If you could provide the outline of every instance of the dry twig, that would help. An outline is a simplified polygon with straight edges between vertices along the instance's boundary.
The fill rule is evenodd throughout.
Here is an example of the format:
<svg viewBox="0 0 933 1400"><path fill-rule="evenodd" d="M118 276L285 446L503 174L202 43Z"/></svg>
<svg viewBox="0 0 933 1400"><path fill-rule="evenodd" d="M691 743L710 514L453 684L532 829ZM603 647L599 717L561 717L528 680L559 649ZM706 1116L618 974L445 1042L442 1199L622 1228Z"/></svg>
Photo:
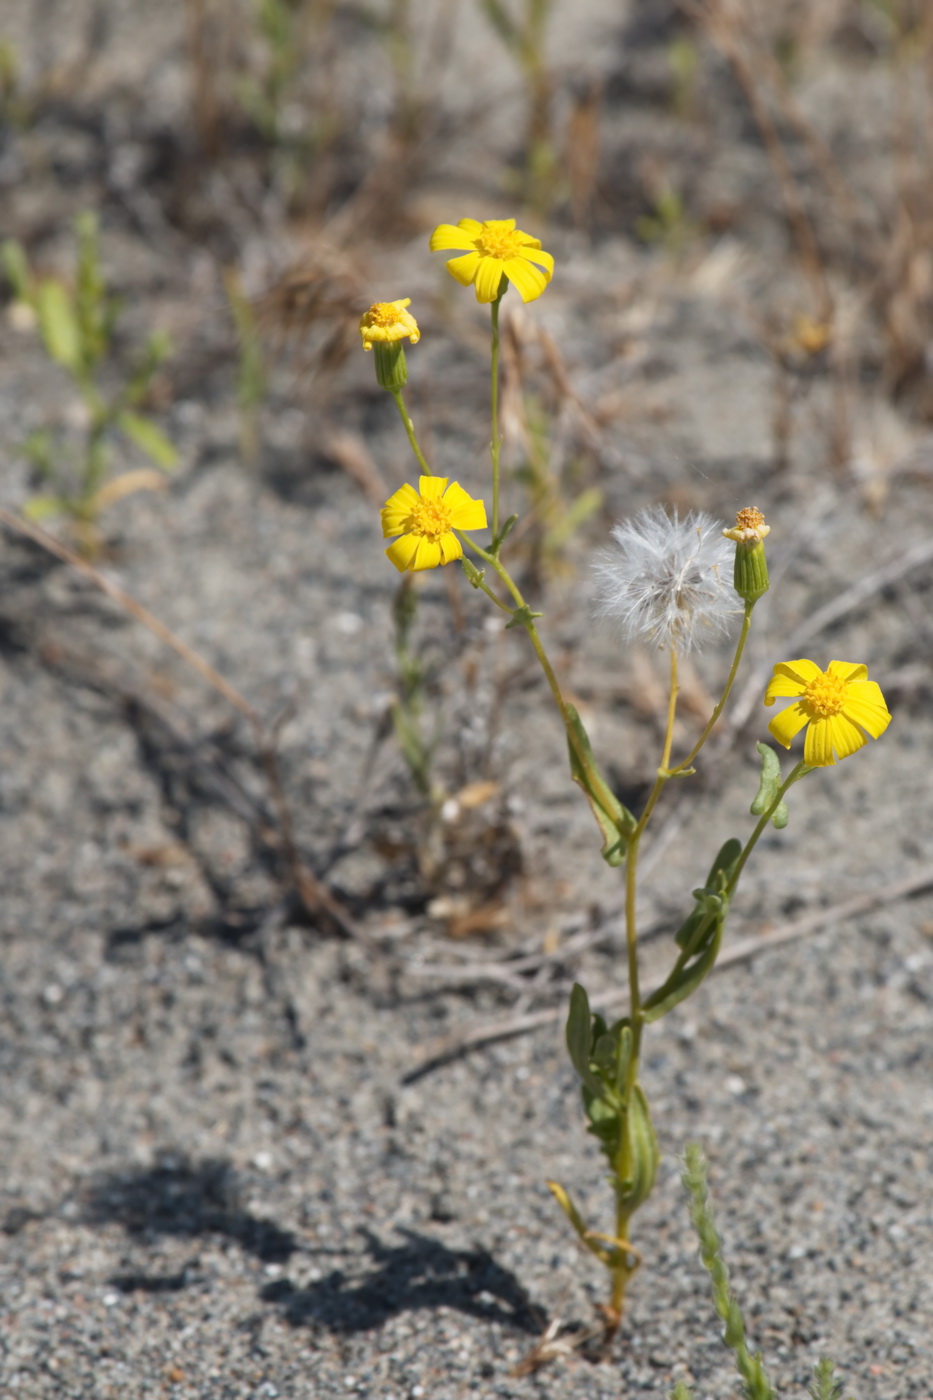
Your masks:
<svg viewBox="0 0 933 1400"><path fill-rule="evenodd" d="M714 972L718 972L774 948L834 924L866 913L933 887L933 865L928 865L913 875L894 882L880 889L864 893L832 906L811 911L767 933L743 939L720 954ZM515 1037L558 1022L566 1016L566 1008L562 1005L513 1015L441 1039L428 1046L420 1061L404 1078L403 1083L411 1083L437 1068L480 1046ZM627 1004L628 990L624 987L591 998L591 1007L602 1014L623 1008ZM569 993L570 983L558 990L565 995Z"/></svg>

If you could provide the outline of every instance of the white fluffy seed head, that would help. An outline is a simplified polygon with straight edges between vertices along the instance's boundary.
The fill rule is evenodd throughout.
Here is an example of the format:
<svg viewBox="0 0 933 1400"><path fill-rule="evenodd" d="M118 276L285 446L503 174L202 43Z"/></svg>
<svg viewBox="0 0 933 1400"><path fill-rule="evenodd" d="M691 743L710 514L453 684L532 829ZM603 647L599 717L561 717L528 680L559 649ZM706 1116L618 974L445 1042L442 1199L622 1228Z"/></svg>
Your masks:
<svg viewBox="0 0 933 1400"><path fill-rule="evenodd" d="M704 512L690 512L682 520L656 505L615 526L611 533L618 549L603 552L595 561L597 616L616 619L626 641L642 640L661 649L674 649L681 655L700 645L706 636L726 629L730 618L739 611L732 583L735 547L722 538L722 526Z"/></svg>

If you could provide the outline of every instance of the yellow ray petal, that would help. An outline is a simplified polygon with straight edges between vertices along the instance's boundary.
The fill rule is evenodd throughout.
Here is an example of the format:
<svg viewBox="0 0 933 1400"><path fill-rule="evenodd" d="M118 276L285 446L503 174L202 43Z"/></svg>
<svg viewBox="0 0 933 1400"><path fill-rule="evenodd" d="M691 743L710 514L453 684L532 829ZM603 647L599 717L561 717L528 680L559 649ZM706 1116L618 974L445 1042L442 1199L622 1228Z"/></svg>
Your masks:
<svg viewBox="0 0 933 1400"><path fill-rule="evenodd" d="M773 677L767 688L765 702L770 705L777 696L800 695L808 684L822 675L820 668L812 661L805 659L800 659L775 665Z"/></svg>
<svg viewBox="0 0 933 1400"><path fill-rule="evenodd" d="M483 500L473 500L464 489L454 481L445 493L444 501L451 511L451 522L454 528L460 530L479 530L487 527L487 519Z"/></svg>
<svg viewBox="0 0 933 1400"><path fill-rule="evenodd" d="M420 476L419 481L419 491L422 499L437 498L443 496L448 486L449 478L437 476Z"/></svg>
<svg viewBox="0 0 933 1400"><path fill-rule="evenodd" d="M448 273L464 286L470 286L482 261L481 256L478 252L472 251L450 260L446 264Z"/></svg>
<svg viewBox="0 0 933 1400"><path fill-rule="evenodd" d="M410 571L420 571L436 567L443 562L441 546L438 542L424 537L417 537L417 547L415 553L408 566Z"/></svg>
<svg viewBox="0 0 933 1400"><path fill-rule="evenodd" d="M453 533L448 532L440 536L438 541L441 557L440 562L444 564L461 558L463 553L461 543Z"/></svg>
<svg viewBox="0 0 933 1400"><path fill-rule="evenodd" d="M836 660L831 660L827 668L827 674L831 675L840 680L851 682L863 681L868 676L868 669L864 664L844 662Z"/></svg>
<svg viewBox="0 0 933 1400"><path fill-rule="evenodd" d="M790 748L793 739L809 720L808 712L799 703L787 707L771 719L768 726L770 732L776 740L786 748Z"/></svg>
<svg viewBox="0 0 933 1400"><path fill-rule="evenodd" d="M395 492L380 512L383 532L383 536L387 538L404 530L411 515L412 510L418 503L418 495L409 484Z"/></svg>
<svg viewBox="0 0 933 1400"><path fill-rule="evenodd" d="M474 236L467 233L460 227L445 223L435 228L430 238L429 245L431 251L461 250L469 247Z"/></svg>
<svg viewBox="0 0 933 1400"><path fill-rule="evenodd" d="M827 722L829 729L832 746L840 760L849 756L867 743L867 739L861 729L844 714L840 714L830 718Z"/></svg>
<svg viewBox="0 0 933 1400"><path fill-rule="evenodd" d="M549 281L554 269L554 260L553 256L541 249L539 240L534 240L535 248L531 250L523 249L521 255L526 260L534 264L540 265L546 272Z"/></svg>
<svg viewBox="0 0 933 1400"><path fill-rule="evenodd" d="M544 273L530 263L520 258L516 257L511 259L504 265L506 274L510 281L514 285L525 303L537 298L546 288L549 279Z"/></svg>
<svg viewBox="0 0 933 1400"><path fill-rule="evenodd" d="M389 546L385 551L388 558L399 571L404 572L410 568L421 538L411 534L406 534Z"/></svg>
<svg viewBox="0 0 933 1400"><path fill-rule="evenodd" d="M474 281L477 299L481 303L490 303L495 300L498 295L504 270L504 264L498 260L490 257L482 257L476 270Z"/></svg>
<svg viewBox="0 0 933 1400"><path fill-rule="evenodd" d="M880 688L876 683L868 681L858 681L852 683L847 687L843 709L845 715L868 731L872 738L877 739L884 732L891 720L891 716L887 708Z"/></svg>
<svg viewBox="0 0 933 1400"><path fill-rule="evenodd" d="M836 765L833 750L833 719L817 718L812 720L807 730L804 749L804 762L811 767Z"/></svg>

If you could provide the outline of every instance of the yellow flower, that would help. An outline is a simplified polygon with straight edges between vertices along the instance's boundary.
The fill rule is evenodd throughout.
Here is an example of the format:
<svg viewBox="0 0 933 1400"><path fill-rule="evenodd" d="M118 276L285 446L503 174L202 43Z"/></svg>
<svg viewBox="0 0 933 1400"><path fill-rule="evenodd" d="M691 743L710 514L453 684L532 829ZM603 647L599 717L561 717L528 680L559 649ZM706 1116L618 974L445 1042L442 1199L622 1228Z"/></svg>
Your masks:
<svg viewBox="0 0 933 1400"><path fill-rule="evenodd" d="M374 343L393 343L408 337L412 345L420 340L420 332L414 317L406 309L410 304L410 297L392 302L372 304L360 321L360 330L364 350L368 351L372 349Z"/></svg>
<svg viewBox="0 0 933 1400"><path fill-rule="evenodd" d="M877 740L892 720L880 687L867 679L867 666L832 660L824 674L812 660L800 659L775 665L773 677L766 690L764 704L771 705L778 697L795 697L796 703L786 708L769 722L769 731L778 742L788 749L796 734L808 723L803 762L812 767L835 765L836 757L845 758L866 744L866 733Z"/></svg>
<svg viewBox="0 0 933 1400"><path fill-rule="evenodd" d="M553 256L541 250L541 241L515 228L515 219L480 222L465 217L458 225L440 224L430 238L430 251L469 249L463 255L446 262L451 275L464 286L474 285L479 303L491 303L498 297L503 275L516 287L524 302L537 298L544 290L551 278L554 266Z"/></svg>
<svg viewBox="0 0 933 1400"><path fill-rule="evenodd" d="M393 494L381 512L383 537L402 536L384 551L399 571L416 571L435 567L462 558L462 547L454 531L485 529L487 524L484 502L470 497L459 484L443 477L420 476L418 492L408 483Z"/></svg>

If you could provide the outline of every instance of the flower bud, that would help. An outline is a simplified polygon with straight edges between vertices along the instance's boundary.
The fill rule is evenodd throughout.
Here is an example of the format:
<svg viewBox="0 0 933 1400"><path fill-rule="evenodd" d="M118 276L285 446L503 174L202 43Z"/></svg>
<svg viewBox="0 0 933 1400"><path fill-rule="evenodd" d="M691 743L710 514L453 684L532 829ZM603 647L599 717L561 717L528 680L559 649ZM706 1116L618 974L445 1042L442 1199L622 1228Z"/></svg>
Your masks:
<svg viewBox="0 0 933 1400"><path fill-rule="evenodd" d="M734 541L736 545L734 569L734 586L737 593L746 603L753 604L769 589L768 567L763 542L770 530L761 511L754 507L747 507L737 512L736 527L722 532L724 536Z"/></svg>
<svg viewBox="0 0 933 1400"><path fill-rule="evenodd" d="M377 381L381 387L392 392L400 391L407 382L407 366L401 341L407 337L413 345L420 339L420 332L414 317L406 310L411 300L406 298L387 303L374 303L362 317L359 326L364 350L375 350L375 364Z"/></svg>

